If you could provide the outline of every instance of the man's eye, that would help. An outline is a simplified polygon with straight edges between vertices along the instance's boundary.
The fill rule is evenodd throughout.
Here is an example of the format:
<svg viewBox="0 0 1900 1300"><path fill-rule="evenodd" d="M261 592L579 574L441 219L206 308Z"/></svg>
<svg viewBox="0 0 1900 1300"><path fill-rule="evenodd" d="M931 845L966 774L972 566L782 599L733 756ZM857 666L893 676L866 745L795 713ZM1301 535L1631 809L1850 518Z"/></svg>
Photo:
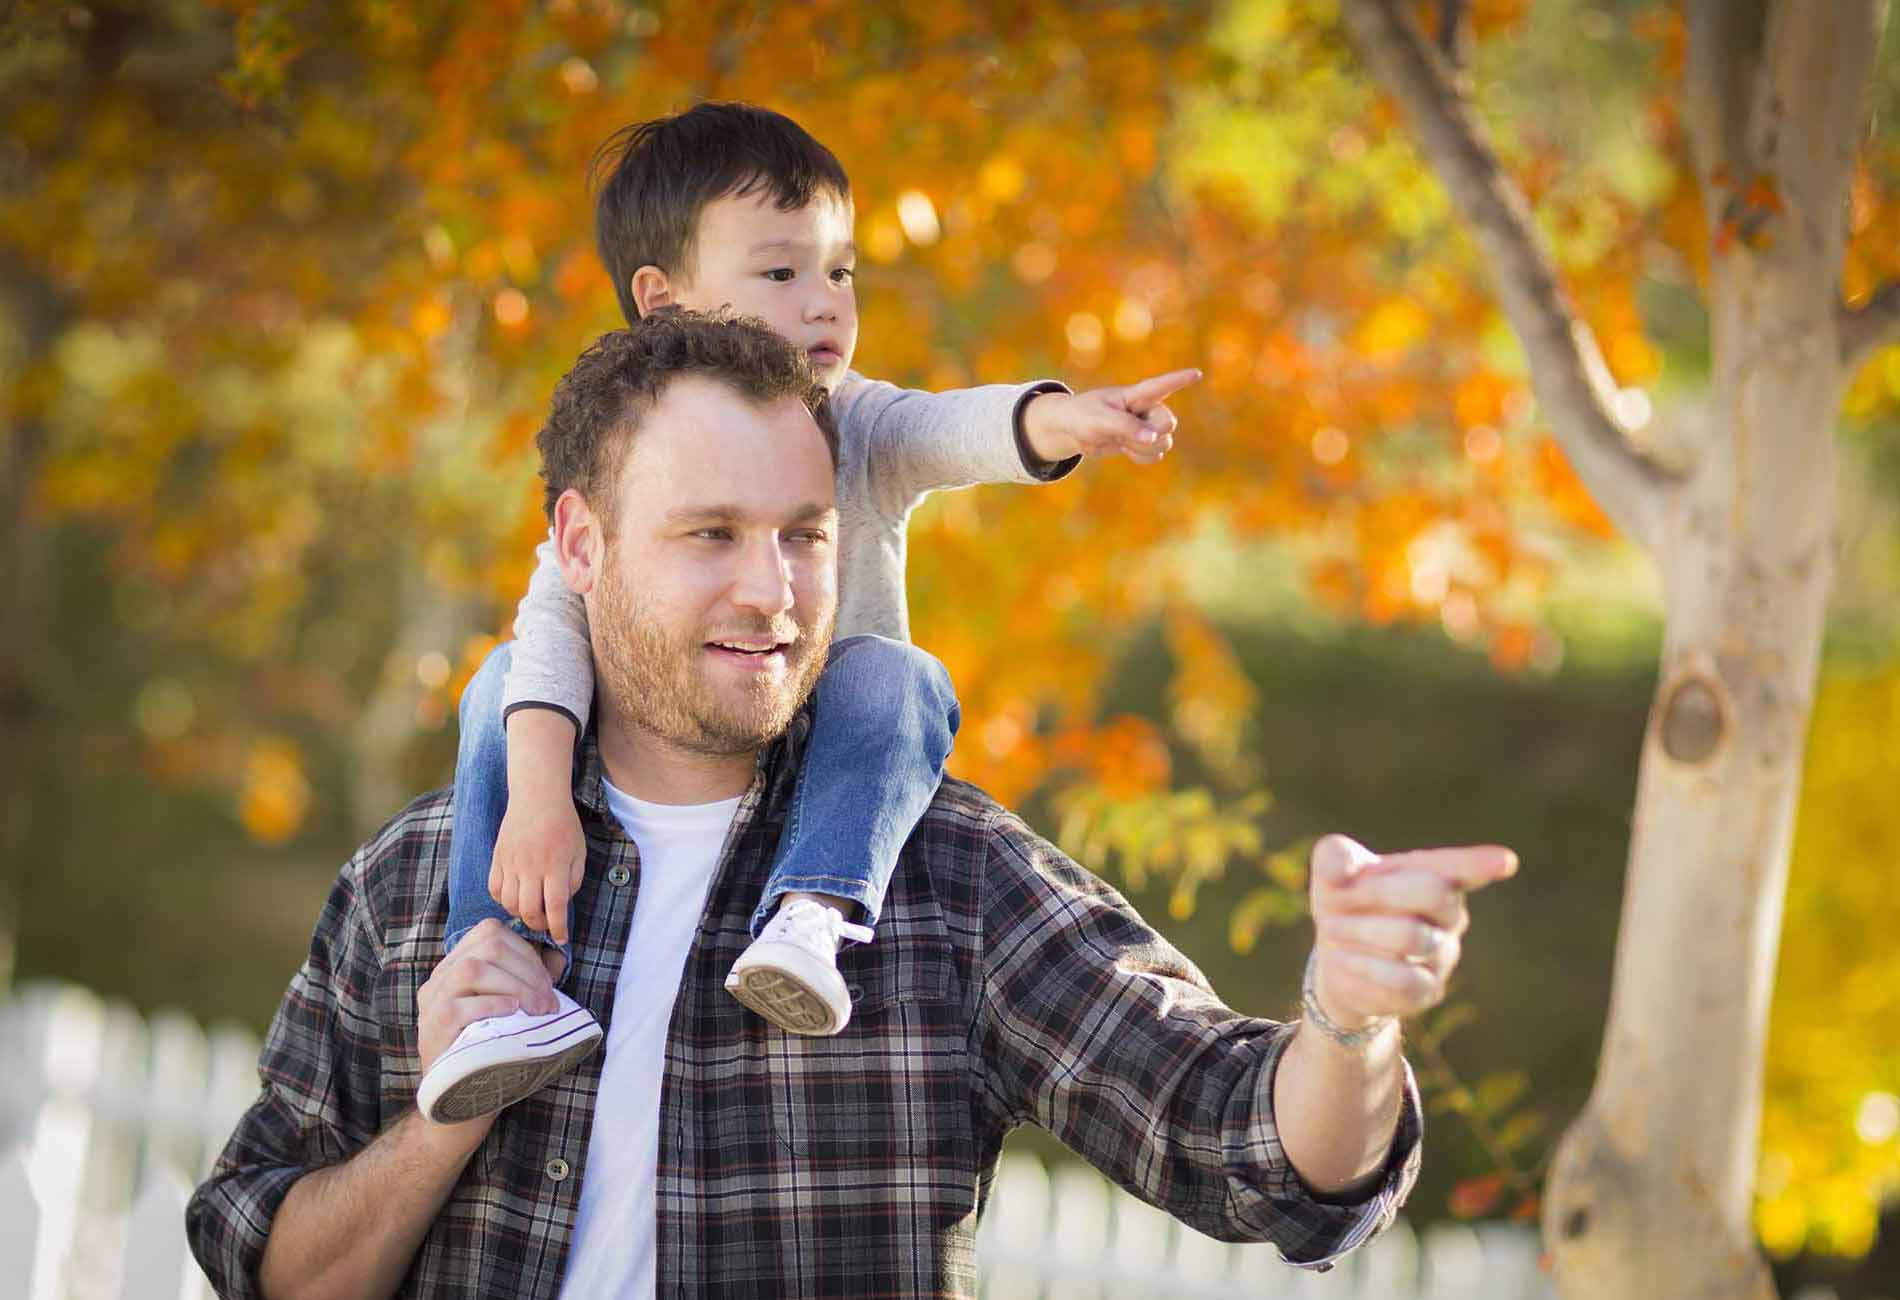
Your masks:
<svg viewBox="0 0 1900 1300"><path fill-rule="evenodd" d="M701 539L717 541L726 541L731 539L731 533L729 529L721 527L698 530L692 535Z"/></svg>
<svg viewBox="0 0 1900 1300"><path fill-rule="evenodd" d="M791 268L781 267L767 270L764 274L766 278L778 283L790 282L795 276L795 271Z"/></svg>
<svg viewBox="0 0 1900 1300"><path fill-rule="evenodd" d="M822 545L830 540L830 534L821 528L812 530L800 530L792 534L792 539L810 545Z"/></svg>

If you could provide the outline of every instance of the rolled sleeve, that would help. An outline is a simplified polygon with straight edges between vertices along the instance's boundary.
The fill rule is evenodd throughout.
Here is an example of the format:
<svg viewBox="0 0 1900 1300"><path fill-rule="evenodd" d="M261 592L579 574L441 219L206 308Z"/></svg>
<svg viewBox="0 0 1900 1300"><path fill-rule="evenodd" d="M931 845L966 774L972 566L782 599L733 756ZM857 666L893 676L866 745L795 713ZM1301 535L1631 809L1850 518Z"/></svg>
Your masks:
<svg viewBox="0 0 1900 1300"><path fill-rule="evenodd" d="M1392 1144L1378 1182L1357 1199L1349 1202L1316 1194L1308 1187L1284 1151L1272 1105L1277 1070L1293 1035L1289 1032L1276 1037L1269 1049L1254 1110L1235 1161L1259 1171L1256 1185L1266 1204L1253 1207L1263 1231L1270 1222L1278 1222L1273 1236L1287 1264L1320 1272L1330 1270L1338 1259L1377 1236L1392 1224L1417 1179L1422 1157L1422 1109L1416 1081L1409 1062L1401 1062L1405 1074L1402 1105Z"/></svg>
<svg viewBox="0 0 1900 1300"><path fill-rule="evenodd" d="M246 1163L227 1150L211 1177L195 1191L186 1209L186 1230L191 1249L217 1295L227 1300L262 1300L258 1280L269 1235L277 1213L292 1185L308 1172L304 1167L265 1163Z"/></svg>
<svg viewBox="0 0 1900 1300"><path fill-rule="evenodd" d="M1353 1204L1332 1204L1306 1187L1286 1154L1273 1116L1272 1083L1296 1025L1240 1015L1218 1000L1197 968L1155 932L1118 893L1029 831L1011 814L1000 815L983 874L983 995L978 1038L983 1087L1001 1128L1016 1122L1036 1122L1126 1190L1209 1236L1228 1241L1273 1243L1290 1263L1321 1270L1389 1225L1417 1176L1421 1128L1416 1088L1409 1070L1395 1140L1378 1188Z"/></svg>
<svg viewBox="0 0 1900 1300"><path fill-rule="evenodd" d="M193 1253L221 1297L258 1297L258 1275L274 1220L291 1186L307 1173L346 1160L375 1137L381 1116L379 1092L383 1046L373 1005L381 966L379 948L360 902L360 853L339 875L319 919L306 960L293 979L273 1019L259 1058L260 1095L239 1121L205 1182L196 1189L186 1208L186 1235Z"/></svg>

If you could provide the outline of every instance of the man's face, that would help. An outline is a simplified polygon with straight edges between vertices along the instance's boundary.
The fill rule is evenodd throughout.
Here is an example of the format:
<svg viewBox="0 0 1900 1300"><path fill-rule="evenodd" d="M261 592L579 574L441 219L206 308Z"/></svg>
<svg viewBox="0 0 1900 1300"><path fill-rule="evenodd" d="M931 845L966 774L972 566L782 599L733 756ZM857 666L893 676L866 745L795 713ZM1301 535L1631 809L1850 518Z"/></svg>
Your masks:
<svg viewBox="0 0 1900 1300"><path fill-rule="evenodd" d="M833 466L822 436L804 404L791 398L759 408L716 381L691 376L672 383L642 422L619 475L614 535L606 540L598 581L587 597L599 686L622 721L689 752L725 756L754 750L783 731L814 685L826 661L836 610L836 516Z"/></svg>
<svg viewBox="0 0 1900 1300"><path fill-rule="evenodd" d="M851 363L859 330L854 286L855 246L852 240L853 213L849 201L821 192L809 206L782 212L769 194L761 192L716 200L701 210L690 268L672 281L673 301L695 311L713 311L727 304L742 314L759 317L798 347L806 350L822 383L834 390Z"/></svg>

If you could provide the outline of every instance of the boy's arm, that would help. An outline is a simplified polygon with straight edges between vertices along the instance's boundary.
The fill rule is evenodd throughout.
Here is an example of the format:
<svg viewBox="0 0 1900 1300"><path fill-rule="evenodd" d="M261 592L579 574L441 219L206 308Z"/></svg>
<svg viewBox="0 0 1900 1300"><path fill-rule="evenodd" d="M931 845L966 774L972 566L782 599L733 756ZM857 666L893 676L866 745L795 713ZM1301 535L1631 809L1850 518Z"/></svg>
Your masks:
<svg viewBox="0 0 1900 1300"><path fill-rule="evenodd" d="M1125 388L1106 388L1076 395L1057 382L986 386L936 393L910 390L851 374L832 397L832 409L845 449L846 473L862 474L861 491L886 514L900 515L929 492L994 482L1024 484L1055 481L1071 473L1083 455L1120 451L1145 464L1160 459L1170 445L1176 421L1164 397L1200 376L1198 371L1183 371Z"/></svg>
<svg viewBox="0 0 1900 1300"><path fill-rule="evenodd" d="M594 690L591 645L583 600L565 584L550 540L537 547L537 567L516 615L516 640L503 692L503 715L507 738L509 802L492 858L489 893L536 931L548 933L558 942L568 942L568 904L584 869L585 845L571 798L572 755L577 737L587 724Z"/></svg>
<svg viewBox="0 0 1900 1300"><path fill-rule="evenodd" d="M518 610L514 628L516 640L503 691L503 719L524 708L554 709L572 722L576 735L586 729L593 699L593 669L587 619L582 598L568 588L560 570L551 541L545 541L536 549L537 565ZM560 774L564 785L568 771L564 762Z"/></svg>

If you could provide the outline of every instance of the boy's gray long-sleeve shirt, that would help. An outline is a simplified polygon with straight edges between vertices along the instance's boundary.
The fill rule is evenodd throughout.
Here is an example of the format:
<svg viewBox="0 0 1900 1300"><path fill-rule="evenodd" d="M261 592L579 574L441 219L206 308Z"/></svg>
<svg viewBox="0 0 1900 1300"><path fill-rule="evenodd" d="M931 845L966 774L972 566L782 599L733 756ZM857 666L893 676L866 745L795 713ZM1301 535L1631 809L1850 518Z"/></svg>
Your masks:
<svg viewBox="0 0 1900 1300"><path fill-rule="evenodd" d="M984 386L941 393L908 390L850 372L830 399L838 437L837 504L840 516L838 637L869 633L907 641L906 534L910 514L928 493L986 483L1054 482L1072 472L1080 457L1047 464L1036 461L1021 430L1021 409L1033 394L1067 389L1055 382ZM549 541L537 550L539 562L516 615L514 651L504 688L503 715L527 704L559 709L585 731L594 694L591 647L583 601L566 586Z"/></svg>

